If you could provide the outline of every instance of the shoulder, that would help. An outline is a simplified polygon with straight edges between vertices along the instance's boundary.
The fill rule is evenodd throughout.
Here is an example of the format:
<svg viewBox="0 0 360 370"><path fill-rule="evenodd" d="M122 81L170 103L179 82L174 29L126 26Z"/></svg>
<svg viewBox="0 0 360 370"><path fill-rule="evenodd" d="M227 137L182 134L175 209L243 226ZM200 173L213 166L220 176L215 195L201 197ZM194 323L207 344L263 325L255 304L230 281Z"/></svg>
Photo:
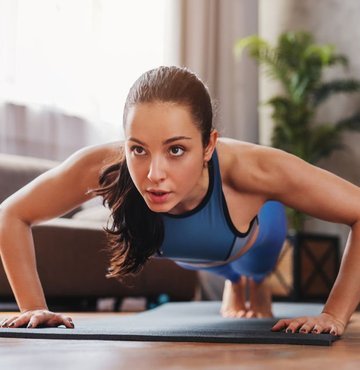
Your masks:
<svg viewBox="0 0 360 370"><path fill-rule="evenodd" d="M116 142L111 142L89 146L83 148L77 151L70 156L65 162L78 162L87 163L87 164L101 167L102 166L108 164L117 159L121 157L123 152L123 141L114 141Z"/></svg>
<svg viewBox="0 0 360 370"><path fill-rule="evenodd" d="M103 168L121 157L123 147L121 142L114 142L105 144L89 146L79 150L55 167L45 172L3 201L0 206L0 210L6 210L6 214L11 214L23 220L30 225L62 215L94 197L93 189L99 188L99 179L100 173Z"/></svg>
<svg viewBox="0 0 360 370"><path fill-rule="evenodd" d="M85 147L77 151L64 161L58 168L63 172L77 173L77 177L81 174L88 184L89 188L94 188L98 186L98 180L102 170L109 165L120 160L123 154L123 141L116 141L107 143L94 145Z"/></svg>
<svg viewBox="0 0 360 370"><path fill-rule="evenodd" d="M270 198L279 189L284 186L291 179L290 172L299 166L300 159L290 154L278 149L237 140L225 138L219 138L217 145L217 149L222 177L222 181L236 190L241 191L267 194Z"/></svg>

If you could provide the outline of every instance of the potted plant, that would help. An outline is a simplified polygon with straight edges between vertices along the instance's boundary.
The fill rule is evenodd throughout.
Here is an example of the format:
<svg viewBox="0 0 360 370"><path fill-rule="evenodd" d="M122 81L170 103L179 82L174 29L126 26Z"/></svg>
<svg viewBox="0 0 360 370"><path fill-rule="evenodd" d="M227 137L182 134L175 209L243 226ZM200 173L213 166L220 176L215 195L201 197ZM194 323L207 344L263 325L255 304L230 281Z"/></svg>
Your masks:
<svg viewBox="0 0 360 370"><path fill-rule="evenodd" d="M360 92L360 82L350 78L342 78L324 82L323 77L324 70L337 65L348 66L348 60L345 55L336 53L334 46L329 44L320 45L315 42L312 34L307 32L283 32L277 40L277 44L273 46L261 37L254 35L238 40L235 45L235 52L238 57L246 49L251 57L257 61L268 77L279 82L283 92L264 103L271 106L274 126L271 142L274 147L279 148L293 154L314 165L321 159L328 156L336 150L344 148L342 137L343 132L350 130L360 131L360 112L356 112L336 122L316 122L316 113L321 104L334 94ZM336 238L305 233L304 228L305 215L299 211L288 209L290 231L290 241L293 246L294 260L293 272L294 276L295 298L304 298L304 293L302 287L304 267L301 263L304 249L325 281L326 291L319 295L323 298L331 287L337 273L339 263L338 250ZM332 278L328 279L327 273L320 269L326 262L323 251L318 259L314 254L314 247L303 247L308 243L309 237L312 241L327 241L333 245L335 265L333 269ZM315 278L316 272L310 271L307 281Z"/></svg>

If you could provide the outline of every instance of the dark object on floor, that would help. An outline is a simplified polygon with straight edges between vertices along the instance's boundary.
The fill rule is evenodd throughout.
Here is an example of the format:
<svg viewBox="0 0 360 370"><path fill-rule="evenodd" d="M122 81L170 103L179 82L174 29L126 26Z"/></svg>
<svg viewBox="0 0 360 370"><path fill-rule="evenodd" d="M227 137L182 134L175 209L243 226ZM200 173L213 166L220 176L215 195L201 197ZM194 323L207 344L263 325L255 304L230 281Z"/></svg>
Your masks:
<svg viewBox="0 0 360 370"><path fill-rule="evenodd" d="M275 268L271 276L270 281L272 288L274 300L280 300L300 302L325 302L329 295L338 273L340 264L339 237L333 236L310 233L298 232L292 235L289 235L284 245Z"/></svg>
<svg viewBox="0 0 360 370"><path fill-rule="evenodd" d="M23 329L18 328L12 329L0 328L0 337L11 337L51 339L78 339L140 341L205 342L244 343L257 343L302 344L328 346L338 338L328 334L308 334L276 332L272 332L271 328L280 317L290 317L308 315L315 315L321 313L322 305L314 304L274 303L273 310L276 319L238 319L222 318L219 313L221 302L216 301L212 302L182 302L168 303L151 310L129 316L89 318L75 320L76 329L67 329L63 327L53 328Z"/></svg>

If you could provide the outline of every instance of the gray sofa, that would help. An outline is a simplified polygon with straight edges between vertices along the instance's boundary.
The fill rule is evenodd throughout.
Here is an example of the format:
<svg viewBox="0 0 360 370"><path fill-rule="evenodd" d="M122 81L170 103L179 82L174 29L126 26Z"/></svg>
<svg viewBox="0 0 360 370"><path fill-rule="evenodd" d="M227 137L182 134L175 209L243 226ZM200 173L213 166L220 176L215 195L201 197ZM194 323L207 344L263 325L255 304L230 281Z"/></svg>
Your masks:
<svg viewBox="0 0 360 370"><path fill-rule="evenodd" d="M198 286L198 276L196 272L183 269L170 260L151 259L145 266L140 273L133 277L126 279L125 283L121 283L113 279L107 279L105 276L108 265L108 257L106 249L106 236L103 230L108 214L107 210L99 204L86 208L82 207L71 212L60 218L54 219L33 227L33 234L36 253L38 270L49 306L76 309L94 309L98 298L113 297L119 300L125 297L144 297L150 302L155 301L159 295L165 294L173 301L193 300ZM40 174L56 165L57 162L41 159L4 154L0 154L0 203L11 194ZM12 292L1 264L0 265L0 298L3 302L14 300Z"/></svg>

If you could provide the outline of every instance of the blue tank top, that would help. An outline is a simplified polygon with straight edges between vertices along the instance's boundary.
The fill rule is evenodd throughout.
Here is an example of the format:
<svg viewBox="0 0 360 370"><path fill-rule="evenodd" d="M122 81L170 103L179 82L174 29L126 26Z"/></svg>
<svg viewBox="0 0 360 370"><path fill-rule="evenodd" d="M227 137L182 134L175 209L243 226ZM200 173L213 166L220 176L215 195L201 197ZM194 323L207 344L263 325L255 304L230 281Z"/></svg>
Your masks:
<svg viewBox="0 0 360 370"><path fill-rule="evenodd" d="M164 226L164 239L162 244L158 251L157 257L164 257L178 261L188 263L204 263L226 261L238 253L252 236L257 228L258 222L258 218L256 215L251 222L247 232L243 233L239 232L232 223L222 188L222 184L217 152L215 150L209 163L209 186L206 195L197 207L190 211L178 215L174 215L167 213L161 213Z"/></svg>

